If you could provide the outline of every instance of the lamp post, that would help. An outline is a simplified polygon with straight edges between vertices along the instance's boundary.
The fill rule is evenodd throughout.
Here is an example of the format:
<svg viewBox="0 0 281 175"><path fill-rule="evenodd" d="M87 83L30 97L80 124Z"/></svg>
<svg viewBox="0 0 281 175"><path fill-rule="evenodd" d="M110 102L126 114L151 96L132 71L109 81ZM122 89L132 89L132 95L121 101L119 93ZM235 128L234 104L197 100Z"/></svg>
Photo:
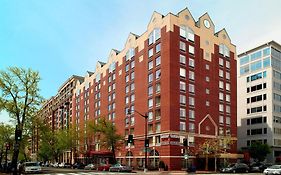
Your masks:
<svg viewBox="0 0 281 175"><path fill-rule="evenodd" d="M144 144L145 150L145 163L144 172L147 172L147 149L148 145L145 143L148 143L147 136L147 131L148 117L147 113L143 114L142 114L139 112L135 110L132 110L128 109L127 114L130 115L132 111L137 113L143 117L144 119L145 117L145 140Z"/></svg>

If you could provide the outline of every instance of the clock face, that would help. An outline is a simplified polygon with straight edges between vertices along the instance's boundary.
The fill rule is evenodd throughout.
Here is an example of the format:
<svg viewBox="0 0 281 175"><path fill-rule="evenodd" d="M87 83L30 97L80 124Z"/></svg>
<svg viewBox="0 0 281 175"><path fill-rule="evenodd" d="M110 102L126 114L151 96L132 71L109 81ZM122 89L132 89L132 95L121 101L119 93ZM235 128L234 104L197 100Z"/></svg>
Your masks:
<svg viewBox="0 0 281 175"><path fill-rule="evenodd" d="M206 28L210 28L210 23L206 18L204 21L204 24Z"/></svg>

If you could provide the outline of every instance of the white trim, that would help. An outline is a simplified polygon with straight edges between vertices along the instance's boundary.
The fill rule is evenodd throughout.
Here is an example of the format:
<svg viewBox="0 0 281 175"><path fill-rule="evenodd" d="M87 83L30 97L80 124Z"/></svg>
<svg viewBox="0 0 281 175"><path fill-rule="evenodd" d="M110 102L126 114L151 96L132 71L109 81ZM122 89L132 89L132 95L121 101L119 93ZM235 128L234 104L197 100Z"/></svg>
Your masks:
<svg viewBox="0 0 281 175"><path fill-rule="evenodd" d="M207 114L201 121L200 123L199 121L198 128L198 134L201 134L201 125L208 117L213 125L214 125L215 129L215 136L219 135L218 134L218 127L210 115L211 114Z"/></svg>

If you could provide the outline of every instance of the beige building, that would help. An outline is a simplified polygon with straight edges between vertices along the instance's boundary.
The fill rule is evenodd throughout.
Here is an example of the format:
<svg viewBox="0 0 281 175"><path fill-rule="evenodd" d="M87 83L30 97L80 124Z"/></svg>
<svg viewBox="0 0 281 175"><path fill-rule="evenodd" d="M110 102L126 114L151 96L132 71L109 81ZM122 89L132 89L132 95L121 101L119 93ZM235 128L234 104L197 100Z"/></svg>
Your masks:
<svg viewBox="0 0 281 175"><path fill-rule="evenodd" d="M238 103L237 109L238 145L238 149L246 150L249 146L255 142L267 143L272 149L272 153L267 157L267 161L275 163L277 157L281 155L281 45L273 41L272 41L245 52L238 55L239 59L237 65L238 70L237 91L237 99Z"/></svg>

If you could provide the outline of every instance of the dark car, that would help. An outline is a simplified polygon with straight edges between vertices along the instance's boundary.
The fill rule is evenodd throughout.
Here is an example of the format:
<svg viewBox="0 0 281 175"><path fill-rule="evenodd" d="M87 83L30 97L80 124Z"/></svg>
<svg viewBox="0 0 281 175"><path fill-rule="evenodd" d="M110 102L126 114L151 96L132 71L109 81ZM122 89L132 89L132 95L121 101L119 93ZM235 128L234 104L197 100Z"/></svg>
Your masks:
<svg viewBox="0 0 281 175"><path fill-rule="evenodd" d="M102 163L98 165L97 168L98 171L109 171L109 169L111 165L107 164L104 164Z"/></svg>
<svg viewBox="0 0 281 175"><path fill-rule="evenodd" d="M131 172L132 170L132 168L128 166L119 164L114 164L116 165L111 166L109 169L110 172Z"/></svg>
<svg viewBox="0 0 281 175"><path fill-rule="evenodd" d="M252 164L251 164L249 168L250 168L250 172L262 172L267 168L273 165L269 163L255 162Z"/></svg>
<svg viewBox="0 0 281 175"><path fill-rule="evenodd" d="M86 166L82 163L75 163L73 166L74 169L84 169L85 167Z"/></svg>
<svg viewBox="0 0 281 175"><path fill-rule="evenodd" d="M220 171L223 173L239 173L237 172L241 173L245 173L249 172L249 166L247 164L241 163L234 163L236 164L231 164L227 167L226 168L222 168Z"/></svg>

